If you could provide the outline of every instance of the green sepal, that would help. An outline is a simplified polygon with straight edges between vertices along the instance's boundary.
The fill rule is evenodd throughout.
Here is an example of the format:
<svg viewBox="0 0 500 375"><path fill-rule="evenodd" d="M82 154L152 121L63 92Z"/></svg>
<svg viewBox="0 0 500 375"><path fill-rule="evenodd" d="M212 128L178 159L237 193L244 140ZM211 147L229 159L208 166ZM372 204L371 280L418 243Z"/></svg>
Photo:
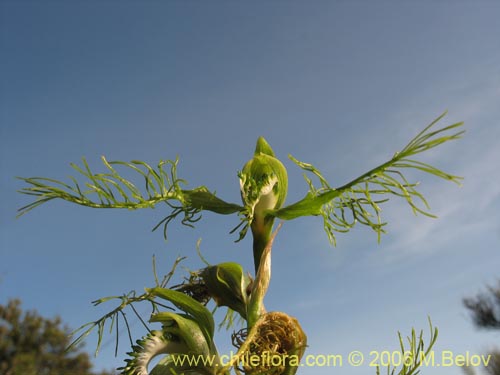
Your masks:
<svg viewBox="0 0 500 375"><path fill-rule="evenodd" d="M232 214L238 212L243 211L243 207L239 205L231 203L228 203L223 200L219 198L214 194L209 191L206 187L201 187L191 190L182 190L182 194L187 202L189 207L196 208L196 209L209 211L225 215Z"/></svg>
<svg viewBox="0 0 500 375"><path fill-rule="evenodd" d="M274 157L276 157L275 156L274 152L269 144L265 139L264 137L260 136L257 141L256 146L254 153L255 155L262 154L268 155Z"/></svg>
<svg viewBox="0 0 500 375"><path fill-rule="evenodd" d="M334 189L318 195L308 192L304 198L290 205L277 210L271 210L267 211L267 215L286 220L291 220L303 216L316 216L321 215L323 206L340 195L339 191Z"/></svg>
<svg viewBox="0 0 500 375"><path fill-rule="evenodd" d="M228 262L208 267L202 270L201 275L210 295L214 299L218 306L226 306L240 314L242 318L246 319L249 288L252 282L252 280L244 271L240 264L232 262Z"/></svg>
<svg viewBox="0 0 500 375"><path fill-rule="evenodd" d="M207 356L214 354L213 351L214 344L207 342L206 338L199 324L190 317L170 312L159 312L151 316L150 322L161 322L164 333L178 340L186 346L183 351L177 351L177 353L186 354L193 354ZM172 352L168 354L175 353L176 352Z"/></svg>
<svg viewBox="0 0 500 375"><path fill-rule="evenodd" d="M169 289L158 287L150 289L146 287L146 292L169 301L175 305L178 308L190 316L199 324L207 342L212 342L214 333L214 329L215 323L212 315L207 308L197 301L184 293Z"/></svg>

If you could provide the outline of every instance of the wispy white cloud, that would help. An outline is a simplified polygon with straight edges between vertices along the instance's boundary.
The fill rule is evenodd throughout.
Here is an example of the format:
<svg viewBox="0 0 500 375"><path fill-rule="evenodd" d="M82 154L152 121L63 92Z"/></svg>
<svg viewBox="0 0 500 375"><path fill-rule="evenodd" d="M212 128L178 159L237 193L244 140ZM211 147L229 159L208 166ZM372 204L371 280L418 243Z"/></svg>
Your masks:
<svg viewBox="0 0 500 375"><path fill-rule="evenodd" d="M500 74L496 75L498 68L493 65L475 74L472 79L449 83L447 91L448 101L455 103L449 114L443 121L443 126L457 121L464 121L466 132L462 140L432 150L428 155L422 154L424 160L454 174L464 177L463 187L458 188L441 180L421 175L423 182L421 187L431 206L431 212L437 215L439 219L432 219L425 217L415 217L405 202L394 203L384 209L383 216L389 223L388 228L389 234L383 238L386 244L383 258L385 262L393 262L409 254L431 252L453 242L458 230L460 235L477 235L483 232L500 230L498 226L500 213L494 208L500 196L500 148L497 143L500 138ZM429 100L437 101L435 97L431 99L420 97L411 106L394 114L389 121L385 130L393 131L390 142L400 146L408 140L408 128L420 130L423 104ZM390 154L386 147L388 143L387 134L372 137L366 133L359 141L363 147L356 147L356 158L377 162L386 160ZM311 242L324 245L325 237L319 226L310 233ZM344 164L341 158L337 164ZM433 239L431 244L429 238ZM426 245L424 250L422 244Z"/></svg>
<svg viewBox="0 0 500 375"><path fill-rule="evenodd" d="M438 215L438 220L426 219L416 219L407 213L407 208L402 204L391 208L391 244L385 253L386 261L391 261L415 251L423 252L421 244L426 243L428 252L453 242L456 235L476 234L497 229L500 213L495 209L500 195L500 170L498 166L500 159L500 148L497 143L500 138L500 111L498 107L500 100L500 79L490 81L480 90L475 87L475 93L461 98L462 102L458 101L459 112L466 124L467 133L454 147L452 157L444 147L432 150L432 162L442 158L446 160L446 169L464 177L463 187L459 189L444 185L444 181L426 179L424 186L434 213ZM427 238L433 238L432 244L428 244ZM465 85L460 91L467 91Z"/></svg>

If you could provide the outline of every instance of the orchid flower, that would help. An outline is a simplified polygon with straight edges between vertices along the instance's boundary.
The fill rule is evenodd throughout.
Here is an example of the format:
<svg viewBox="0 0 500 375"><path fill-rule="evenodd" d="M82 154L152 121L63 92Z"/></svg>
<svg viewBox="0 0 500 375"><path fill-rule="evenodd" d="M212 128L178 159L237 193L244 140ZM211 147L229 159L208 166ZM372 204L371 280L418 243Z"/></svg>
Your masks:
<svg viewBox="0 0 500 375"><path fill-rule="evenodd" d="M166 375L179 374L188 372L193 374L208 375L214 374L219 363L217 350L213 341L214 329L214 323L212 315L202 304L185 294L171 289L157 287L152 289L146 289L147 293L166 300L170 302L180 310L182 314L166 311L154 313L151 317L150 322L162 322L162 330L155 330L137 342L130 353L131 359L126 360L127 365L121 369L123 375L149 375L148 366L152 359L161 354L167 355L164 360L157 365L151 374ZM211 359L212 363L199 361L196 363L186 360L188 357L195 360L202 356ZM180 361L175 361L174 357L180 358Z"/></svg>

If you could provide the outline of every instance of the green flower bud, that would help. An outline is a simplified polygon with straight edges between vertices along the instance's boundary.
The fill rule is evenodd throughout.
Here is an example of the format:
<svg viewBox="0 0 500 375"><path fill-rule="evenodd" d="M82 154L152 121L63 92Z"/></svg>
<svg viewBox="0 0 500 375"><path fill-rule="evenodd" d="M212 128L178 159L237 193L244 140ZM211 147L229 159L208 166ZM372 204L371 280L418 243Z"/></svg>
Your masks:
<svg viewBox="0 0 500 375"><path fill-rule="evenodd" d="M254 258L255 268L257 272L262 252L270 237L274 221L273 217L266 213L271 210L276 210L282 207L285 201L287 193L288 183L287 171L281 161L276 158L272 149L263 137L259 137L257 143L253 158L245 164L242 171L239 175L240 181L241 196L244 204L254 239Z"/></svg>
<svg viewBox="0 0 500 375"><path fill-rule="evenodd" d="M243 270L240 264L228 262L205 268L201 272L201 276L206 286L211 297L214 299L218 306L227 306L240 314L242 318L246 319L247 315L247 306L252 280Z"/></svg>
<svg viewBox="0 0 500 375"><path fill-rule="evenodd" d="M266 210L281 208L286 198L287 193L288 181L286 168L274 155L274 153L269 145L263 137L259 137L253 158L245 164L240 175L240 184L242 200L246 207L251 210L253 220L262 221Z"/></svg>

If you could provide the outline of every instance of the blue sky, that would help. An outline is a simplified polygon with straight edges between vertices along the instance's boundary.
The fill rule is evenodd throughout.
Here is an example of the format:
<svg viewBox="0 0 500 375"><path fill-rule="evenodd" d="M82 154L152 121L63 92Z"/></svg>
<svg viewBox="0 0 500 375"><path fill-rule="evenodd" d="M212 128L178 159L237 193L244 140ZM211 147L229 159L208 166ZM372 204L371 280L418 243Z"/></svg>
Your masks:
<svg viewBox="0 0 500 375"><path fill-rule="evenodd" d="M94 308L89 301L153 285L151 258L155 253L160 270L167 270L178 254L188 255L187 267L202 267L194 251L197 240L202 237L201 250L210 263L235 260L252 269L250 238L237 244L228 232L237 222L237 218L206 214L195 230L172 225L168 242L150 230L167 212L164 207L141 211L100 211L55 201L15 220L16 209L30 201L15 191L25 186L13 177L45 176L65 180L72 172L68 164L84 157L99 171L101 154L112 160L140 159L151 163L180 156L179 174L193 187L205 185L228 201L239 202L237 173L252 154L257 136L264 135L288 169L290 182L288 203L301 198L308 189L299 171L286 157L288 153L319 168L332 184L338 186L388 158L444 110L450 110L442 125L464 120L467 132L463 140L433 150L422 159L466 178L462 188L425 175L415 175L439 220L413 216L404 202L393 201L382 212L390 227L379 245L370 229L360 227L345 235L339 235L336 249L330 246L319 219L307 218L285 223L273 248L273 276L266 303L269 310L282 310L298 318L307 334L310 354L346 354L355 349L365 353L397 349L397 331L409 333L412 327L426 329L428 315L440 331L436 350L483 353L500 340L498 334L475 330L460 300L497 281L500 267L500 180L498 172L500 120L500 3L493 1L446 1L398 2L394 1L232 2L1 1L1 32L1 152L0 303L12 297L22 298L24 308L36 309L45 316L60 315L72 328L93 320L108 309ZM113 358L114 343L108 339L95 361L97 368L120 367L125 352L129 350L124 334L118 358ZM375 373L367 364L358 368L345 366L337 371L347 375ZM422 374L460 374L455 368L424 368ZM217 336L221 353L232 349L223 331ZM328 374L332 368L301 368L301 374ZM142 331L136 322L134 329L138 336ZM92 336L86 348L94 349Z"/></svg>

